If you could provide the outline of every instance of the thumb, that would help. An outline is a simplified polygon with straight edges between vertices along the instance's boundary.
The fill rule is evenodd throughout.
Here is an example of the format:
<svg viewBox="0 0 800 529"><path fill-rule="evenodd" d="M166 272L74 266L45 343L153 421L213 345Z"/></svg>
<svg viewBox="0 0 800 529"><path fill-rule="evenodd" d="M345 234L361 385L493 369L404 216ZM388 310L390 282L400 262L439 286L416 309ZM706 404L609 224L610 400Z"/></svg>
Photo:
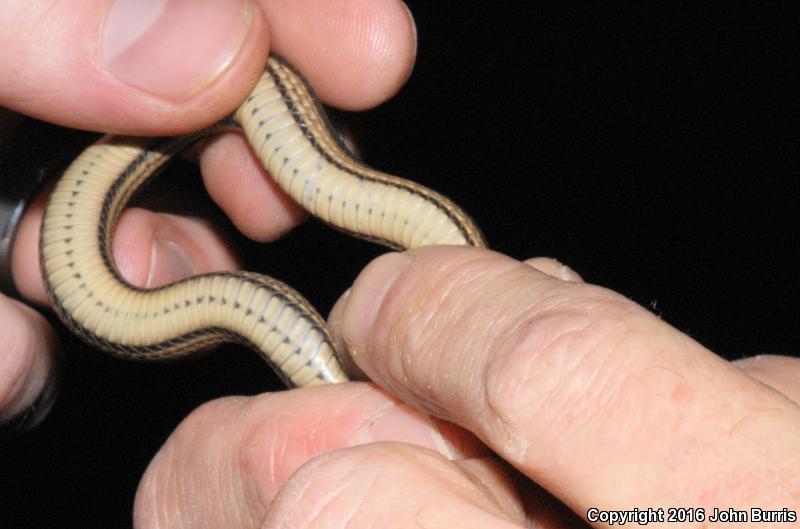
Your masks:
<svg viewBox="0 0 800 529"><path fill-rule="evenodd" d="M244 98L262 70L266 59L268 38L266 21L259 7L251 0L84 0L79 6L68 0L39 1L21 0L3 0L0 10L0 105L37 118L70 127L126 134L164 135L181 133L207 125L225 116Z"/></svg>
<svg viewBox="0 0 800 529"><path fill-rule="evenodd" d="M408 403L468 429L497 454L580 513L610 501L608 483L613 483L615 505L684 504L694 502L709 512L714 505L781 505L798 500L800 413L795 402L753 378L623 296L597 286L559 280L496 252L466 247L429 247L402 254L387 254L373 261L358 277L344 303L339 331L357 363L371 379ZM740 487L742 483L774 483L773 487Z"/></svg>

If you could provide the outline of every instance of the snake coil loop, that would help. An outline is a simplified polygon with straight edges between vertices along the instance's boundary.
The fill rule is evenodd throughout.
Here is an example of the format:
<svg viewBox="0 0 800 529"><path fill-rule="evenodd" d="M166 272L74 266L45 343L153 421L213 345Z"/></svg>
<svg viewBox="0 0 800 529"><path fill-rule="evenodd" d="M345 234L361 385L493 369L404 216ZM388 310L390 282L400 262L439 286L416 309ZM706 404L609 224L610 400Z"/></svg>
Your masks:
<svg viewBox="0 0 800 529"><path fill-rule="evenodd" d="M110 248L116 220L134 193L176 154L202 138L234 125L240 126L259 160L285 192L312 215L352 235L404 250L433 244L464 244L484 247L483 237L471 218L447 198L419 184L370 169L352 158L338 141L315 95L300 74L282 58L274 55L251 94L231 118L194 135L156 140L108 135L84 151L65 172L49 198L41 230L40 249L41 266L47 290L57 313L72 331L90 343L119 356L150 359L180 356L221 341L239 341L261 352L289 386L300 386L348 381L337 357L333 341L322 317L300 294L275 278L248 272L214 273L191 277L159 288L143 289L129 284L116 269Z"/></svg>

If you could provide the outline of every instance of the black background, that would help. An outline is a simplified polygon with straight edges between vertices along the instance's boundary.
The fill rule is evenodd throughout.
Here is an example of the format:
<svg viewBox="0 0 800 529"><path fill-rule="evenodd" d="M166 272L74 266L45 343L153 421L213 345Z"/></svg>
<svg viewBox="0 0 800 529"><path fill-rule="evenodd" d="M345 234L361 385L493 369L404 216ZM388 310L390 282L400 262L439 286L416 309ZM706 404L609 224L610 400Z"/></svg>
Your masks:
<svg viewBox="0 0 800 529"><path fill-rule="evenodd" d="M381 108L355 116L335 116L354 132L366 161L375 167L419 181L451 196L477 219L493 248L518 258L553 256L577 270L586 280L620 291L721 355L733 359L761 352L793 354L800 350L800 284L794 256L800 235L797 114L797 22L788 5L730 4L537 5L494 1L482 3L409 2L418 24L419 52L414 75L399 95ZM62 395L48 420L38 430L0 445L0 527L128 527L136 485L148 462L178 422L201 403L226 394L253 394L277 387L275 379L254 353L230 346L194 361L160 364L127 363L87 349L65 336L66 360ZM325 313L369 259L383 251L310 222L282 241L262 249L244 244L249 268L268 272L296 286Z"/></svg>

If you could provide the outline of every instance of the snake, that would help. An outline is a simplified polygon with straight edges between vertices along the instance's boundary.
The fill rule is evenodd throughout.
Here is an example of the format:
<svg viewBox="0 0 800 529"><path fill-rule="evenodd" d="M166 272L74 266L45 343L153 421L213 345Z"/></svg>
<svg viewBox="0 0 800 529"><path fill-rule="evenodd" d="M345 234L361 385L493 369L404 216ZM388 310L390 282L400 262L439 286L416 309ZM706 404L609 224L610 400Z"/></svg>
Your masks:
<svg viewBox="0 0 800 529"><path fill-rule="evenodd" d="M155 138L106 135L84 150L63 172L47 200L40 232L40 266L52 307L68 329L88 343L115 356L143 360L173 358L192 354L223 342L237 342L258 351L289 388L350 381L343 364L344 351L339 351L325 320L299 292L275 278L248 271L226 271L197 275L155 288L141 288L123 278L113 259L111 242L117 220L133 196L178 154L213 134L240 129L258 160L283 191L312 216L348 234L398 250L410 250L429 245L458 245L485 246L483 235L471 217L448 198L420 184L369 168L353 156L333 127L313 89L296 68L279 55L271 54L255 87L232 115L201 131L177 137Z"/></svg>

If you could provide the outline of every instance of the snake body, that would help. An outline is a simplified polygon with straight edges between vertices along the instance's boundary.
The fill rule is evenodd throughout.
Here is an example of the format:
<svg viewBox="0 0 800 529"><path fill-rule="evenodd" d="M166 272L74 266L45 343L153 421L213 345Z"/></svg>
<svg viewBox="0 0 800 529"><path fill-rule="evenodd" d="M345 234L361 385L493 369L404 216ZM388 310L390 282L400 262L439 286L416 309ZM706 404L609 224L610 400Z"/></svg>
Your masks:
<svg viewBox="0 0 800 529"><path fill-rule="evenodd" d="M119 356L149 359L181 356L223 341L239 341L259 351L290 387L342 382L348 379L338 360L333 340L322 317L298 292L274 278L249 272L224 272L194 276L159 288L145 289L131 285L121 276L112 258L111 243L116 221L133 194L178 152L209 135L231 127L241 127L256 156L284 191L312 215L347 233L401 250L436 244L484 245L482 235L472 220L449 199L419 184L370 169L354 159L340 143L315 96L303 77L282 58L273 55L255 88L233 116L199 133L175 138L157 139L107 136L85 150L65 171L52 193L45 210L40 239L41 267L47 290L58 315L72 331L91 344Z"/></svg>

